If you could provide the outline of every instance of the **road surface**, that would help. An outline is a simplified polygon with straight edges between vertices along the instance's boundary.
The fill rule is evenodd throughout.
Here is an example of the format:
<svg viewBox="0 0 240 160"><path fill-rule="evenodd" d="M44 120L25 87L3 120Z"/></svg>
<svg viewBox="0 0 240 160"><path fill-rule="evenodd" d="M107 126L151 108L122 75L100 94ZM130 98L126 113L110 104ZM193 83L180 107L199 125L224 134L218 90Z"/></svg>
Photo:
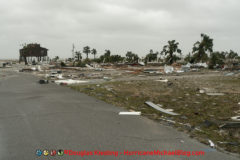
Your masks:
<svg viewBox="0 0 240 160"><path fill-rule="evenodd" d="M37 83L38 79L34 76L23 73L7 72L1 70L0 79L0 160L13 160L18 159L22 160L39 159L128 159L152 159L181 160L185 159L208 160L236 160L240 158L213 150L210 147L200 143L195 140L190 138L184 133L176 131L176 129L166 126L160 124L141 116L122 116L118 115L122 108L116 107L68 88L51 84L41 85ZM118 151L124 154L124 150L133 151L152 151L156 150L163 151L163 150L170 151L180 150L189 151L206 151L204 156L136 156L118 155L117 157L113 155L105 156L96 155L94 156L72 156L68 155L58 156L43 156L38 157L35 153L37 149L58 150L58 149L78 151Z"/></svg>

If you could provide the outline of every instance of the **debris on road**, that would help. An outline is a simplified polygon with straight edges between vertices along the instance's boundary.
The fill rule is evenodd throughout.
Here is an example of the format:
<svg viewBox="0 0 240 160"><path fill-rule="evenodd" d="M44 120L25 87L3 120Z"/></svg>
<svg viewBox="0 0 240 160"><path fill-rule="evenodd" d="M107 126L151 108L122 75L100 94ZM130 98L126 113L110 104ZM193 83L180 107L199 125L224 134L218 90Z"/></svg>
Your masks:
<svg viewBox="0 0 240 160"><path fill-rule="evenodd" d="M179 141L182 143L184 143L184 141L182 140Z"/></svg>
<svg viewBox="0 0 240 160"><path fill-rule="evenodd" d="M48 84L49 83L48 80L39 80L39 84Z"/></svg>
<svg viewBox="0 0 240 160"><path fill-rule="evenodd" d="M208 140L208 141L210 145L210 147L215 148L215 144L210 140Z"/></svg>
<svg viewBox="0 0 240 160"><path fill-rule="evenodd" d="M119 115L141 115L141 112L119 112Z"/></svg>

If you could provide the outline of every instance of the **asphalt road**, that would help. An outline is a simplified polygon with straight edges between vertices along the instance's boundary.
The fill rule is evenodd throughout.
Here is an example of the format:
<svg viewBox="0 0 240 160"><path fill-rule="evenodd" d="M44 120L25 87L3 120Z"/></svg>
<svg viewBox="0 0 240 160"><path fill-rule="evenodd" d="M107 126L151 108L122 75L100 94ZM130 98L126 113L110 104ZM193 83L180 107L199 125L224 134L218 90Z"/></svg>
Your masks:
<svg viewBox="0 0 240 160"><path fill-rule="evenodd" d="M41 85L37 83L38 79L33 76L21 73L9 73L6 77L2 78L7 72L0 71L0 106L0 160L13 160L17 159L21 160L54 159L131 159L155 159L178 160L188 159L205 160L236 160L240 158L228 154L213 150L208 146L204 145L189 137L185 134L170 127L159 124L141 116L121 116L117 114L123 109L116 107L68 88L51 84ZM61 156L42 156L38 157L35 153L37 149L48 149L46 150L58 149L78 151L93 151L97 150L102 151L115 151L124 152L124 150L135 151L172 150L199 151L206 151L204 156L130 156L118 155L118 157L112 156L84 156L86 157L65 155Z"/></svg>

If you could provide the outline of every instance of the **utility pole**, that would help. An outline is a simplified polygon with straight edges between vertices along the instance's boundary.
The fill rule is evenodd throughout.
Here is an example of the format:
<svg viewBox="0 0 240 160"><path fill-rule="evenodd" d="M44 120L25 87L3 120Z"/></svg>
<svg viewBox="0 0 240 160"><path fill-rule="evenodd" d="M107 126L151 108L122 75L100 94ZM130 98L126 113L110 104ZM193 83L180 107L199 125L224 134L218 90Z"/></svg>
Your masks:
<svg viewBox="0 0 240 160"><path fill-rule="evenodd" d="M73 43L72 48L72 57L74 61L75 55L75 47Z"/></svg>

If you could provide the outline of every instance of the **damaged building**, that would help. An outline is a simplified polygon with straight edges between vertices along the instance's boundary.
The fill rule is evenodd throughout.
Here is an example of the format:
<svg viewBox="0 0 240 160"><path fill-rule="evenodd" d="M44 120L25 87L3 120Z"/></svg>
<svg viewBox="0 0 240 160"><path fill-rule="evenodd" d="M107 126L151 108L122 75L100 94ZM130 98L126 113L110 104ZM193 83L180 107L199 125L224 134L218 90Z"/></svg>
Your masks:
<svg viewBox="0 0 240 160"><path fill-rule="evenodd" d="M30 44L26 45L21 49L18 51L20 52L19 63L23 61L24 61L26 65L27 64L30 62L32 63L38 61L36 62L45 61L48 59L48 55L47 53L48 49L41 47L40 44L36 44L36 43L34 44Z"/></svg>

